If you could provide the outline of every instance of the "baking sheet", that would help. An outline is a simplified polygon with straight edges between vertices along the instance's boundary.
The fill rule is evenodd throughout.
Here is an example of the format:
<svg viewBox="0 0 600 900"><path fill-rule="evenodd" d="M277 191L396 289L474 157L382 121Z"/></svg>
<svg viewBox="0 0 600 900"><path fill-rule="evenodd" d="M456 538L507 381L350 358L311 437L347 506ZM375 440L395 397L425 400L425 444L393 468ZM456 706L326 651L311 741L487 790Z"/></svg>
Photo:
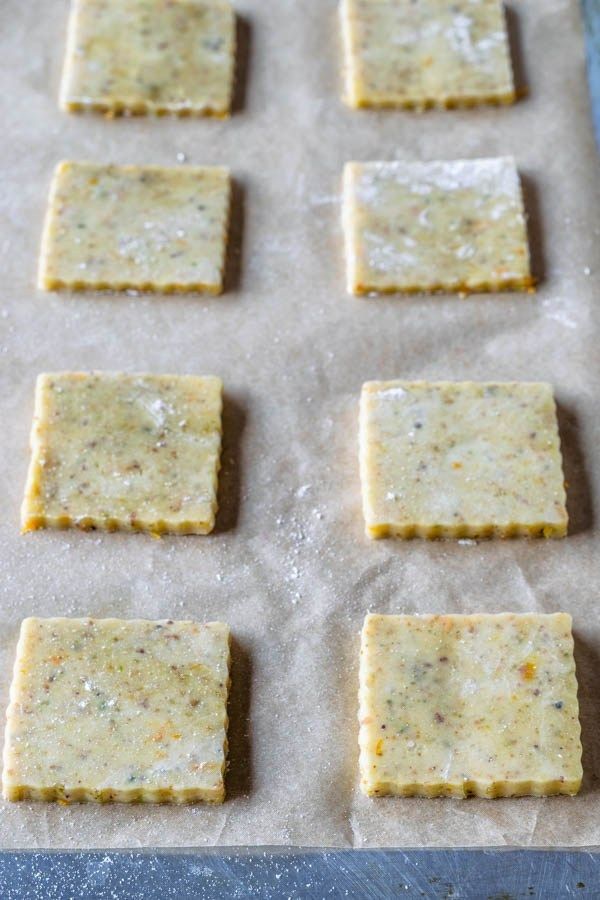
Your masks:
<svg viewBox="0 0 600 900"><path fill-rule="evenodd" d="M0 805L0 847L116 847L260 844L344 847L600 844L599 558L595 523L599 506L598 296L600 186L586 91L579 7L573 0L531 0L510 6L511 41L520 82L528 84L528 96L512 108L418 114L354 112L342 106L338 25L334 0L239 0L241 50L237 111L230 121L115 119L61 114L57 102L68 2L3 0L0 45L3 66L0 217L0 414L3 424L0 586L2 601L0 706L5 706L20 619L29 614L226 619L235 633L228 800L222 807L64 806L27 803ZM499 800L368 800L358 793L356 699L359 632L365 612L495 612L570 610L575 622L586 778L579 798ZM557 387L572 533L565 541L488 543L369 542L363 535L357 460L357 403L363 380L389 378L548 379ZM40 371L72 368L221 374L226 384L225 445L218 530L206 539L40 532L20 537L17 518L26 474L35 375ZM537 295L356 299L345 295L339 201L341 168L347 159L446 158L514 153L524 178L536 271L544 278ZM51 295L35 291L35 268L48 184L55 162L62 158L177 164L184 154L188 163L230 164L238 182L227 292L222 298Z"/></svg>
<svg viewBox="0 0 600 900"><path fill-rule="evenodd" d="M305 900L390 900L390 896L426 897L435 900L527 897L531 900L554 900L574 895L580 898L597 897L600 855L579 850L443 849L365 849L361 850L270 847L223 847L188 850L0 851L0 890L3 900L47 900L51 898L92 897L96 900L142 897L146 900L222 900L227 897L273 900L277 898L301 898Z"/></svg>

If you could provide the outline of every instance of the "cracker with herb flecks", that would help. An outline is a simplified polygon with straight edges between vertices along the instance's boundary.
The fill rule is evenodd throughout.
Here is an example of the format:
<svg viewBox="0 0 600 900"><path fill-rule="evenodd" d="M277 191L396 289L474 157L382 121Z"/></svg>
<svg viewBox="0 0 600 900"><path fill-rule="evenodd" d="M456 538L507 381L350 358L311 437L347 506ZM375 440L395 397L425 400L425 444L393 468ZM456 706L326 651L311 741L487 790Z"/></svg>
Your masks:
<svg viewBox="0 0 600 900"><path fill-rule="evenodd" d="M67 49L60 98L62 108L71 112L91 110L113 115L127 114L155 114L228 116L230 110L234 79L235 45L235 16L231 5L222 0L85 0L72 0Z"/></svg>
<svg viewBox="0 0 600 900"><path fill-rule="evenodd" d="M205 534L213 530L217 505L217 481L220 462L222 393L221 379L210 376L67 372L41 375L37 379L35 412L31 436L31 459L22 511L22 531L51 527L135 531L155 533Z"/></svg>
<svg viewBox="0 0 600 900"><path fill-rule="evenodd" d="M364 383L360 403L360 471L366 532L371 537L475 538L529 536L563 537L566 533L568 518L555 402L551 386L544 383L416 382L398 381Z"/></svg>
<svg viewBox="0 0 600 900"><path fill-rule="evenodd" d="M531 273L526 224L519 176L513 158L421 162L353 162L346 165L344 173L343 209L346 255L347 289L352 294L453 291L458 293L531 289L534 283Z"/></svg>
<svg viewBox="0 0 600 900"><path fill-rule="evenodd" d="M360 666L360 768L362 792L370 796L393 795L435 797L495 797L528 795L577 794L582 778L580 729L571 618L568 614L503 614L493 615L366 615L362 632Z"/></svg>
<svg viewBox="0 0 600 900"><path fill-rule="evenodd" d="M187 802L194 801L223 802L225 792L224 777L227 742L227 699L229 683L229 627L222 623L200 624L192 621L49 618L27 618L22 623L7 714L2 781L4 798L14 800Z"/></svg>
<svg viewBox="0 0 600 900"><path fill-rule="evenodd" d="M516 99L504 13L501 0L382 0L341 0L340 8L345 60L345 100L352 107L402 107L422 109L429 107L473 106L485 103L508 104Z"/></svg>
<svg viewBox="0 0 600 900"><path fill-rule="evenodd" d="M40 289L143 291L162 293L201 292L220 294L223 287L231 187L229 170L218 167L117 166L82 162L62 162L56 169L52 183L42 242L38 280Z"/></svg>

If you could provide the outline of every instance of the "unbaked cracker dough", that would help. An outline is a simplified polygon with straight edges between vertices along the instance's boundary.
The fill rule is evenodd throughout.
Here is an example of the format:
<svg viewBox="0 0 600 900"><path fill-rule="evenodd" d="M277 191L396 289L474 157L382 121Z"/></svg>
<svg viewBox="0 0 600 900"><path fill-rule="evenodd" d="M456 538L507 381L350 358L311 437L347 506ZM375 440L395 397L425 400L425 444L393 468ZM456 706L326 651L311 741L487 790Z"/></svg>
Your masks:
<svg viewBox="0 0 600 900"><path fill-rule="evenodd" d="M347 288L351 294L448 291L467 292L532 288L533 283L520 182L514 159L502 158L423 162L350 162L344 170L343 212L346 252Z"/></svg>
<svg viewBox="0 0 600 900"><path fill-rule="evenodd" d="M436 538L537 536L562 537L566 534L568 519L555 403L551 386L544 383L427 382L391 381L363 384L360 408L360 468L366 533L374 539L387 536Z"/></svg>
<svg viewBox="0 0 600 900"><path fill-rule="evenodd" d="M72 0L72 5L65 63L60 98L61 108L70 111L93 110L115 115L124 113L227 116L230 110L234 76L235 44L235 17L231 4L217 0Z"/></svg>
<svg viewBox="0 0 600 900"><path fill-rule="evenodd" d="M225 794L224 777L227 742L227 700L229 681L229 627L220 623L103 619L29 618L22 622L8 710L4 752L3 793L7 800L19 800L187 802L201 800L222 803Z"/></svg>
<svg viewBox="0 0 600 900"><path fill-rule="evenodd" d="M504 12L500 0L360 0L342 0L340 7L345 58L345 100L351 107L432 107L471 106L483 103L510 103L516 100Z"/></svg>
<svg viewBox="0 0 600 900"><path fill-rule="evenodd" d="M167 293L180 292L206 292L216 294L222 292L230 202L230 174L226 168L208 167L117 166L82 162L61 162L56 169L51 188L40 257L39 283L40 289L105 290L135 290Z"/></svg>
<svg viewBox="0 0 600 900"><path fill-rule="evenodd" d="M222 384L220 378L198 376L68 372L40 375L37 380L34 419L31 436L31 459L22 511L23 532L47 527L137 531L156 533L205 534L214 529L221 441Z"/></svg>
<svg viewBox="0 0 600 900"><path fill-rule="evenodd" d="M362 632L359 699L361 788L366 795L437 796L463 797L472 794L485 797L578 793L582 778L580 730L570 615L564 614L504 614L494 615L367 615Z"/></svg>

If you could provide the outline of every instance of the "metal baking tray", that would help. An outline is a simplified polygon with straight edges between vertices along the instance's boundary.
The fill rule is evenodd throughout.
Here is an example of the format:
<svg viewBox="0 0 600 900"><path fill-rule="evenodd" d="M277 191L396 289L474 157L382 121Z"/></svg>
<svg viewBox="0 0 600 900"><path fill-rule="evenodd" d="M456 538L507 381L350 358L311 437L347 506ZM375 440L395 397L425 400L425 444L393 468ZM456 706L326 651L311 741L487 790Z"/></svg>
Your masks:
<svg viewBox="0 0 600 900"><path fill-rule="evenodd" d="M600 897L600 852L585 850L447 849L367 850L239 847L231 848L218 847L204 850L80 851L20 851L0 854L0 896L5 900L115 900L123 898L143 898L147 900L237 900L274 900L280 898L315 900L354 898L377 900L384 898L418 897L469 900L502 900Z"/></svg>

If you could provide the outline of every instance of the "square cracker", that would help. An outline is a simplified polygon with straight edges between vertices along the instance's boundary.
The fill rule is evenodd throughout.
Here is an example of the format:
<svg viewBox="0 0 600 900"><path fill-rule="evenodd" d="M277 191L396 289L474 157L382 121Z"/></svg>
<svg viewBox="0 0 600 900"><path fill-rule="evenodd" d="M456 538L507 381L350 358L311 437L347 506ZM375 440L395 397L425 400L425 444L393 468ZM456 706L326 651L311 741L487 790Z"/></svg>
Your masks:
<svg viewBox="0 0 600 900"><path fill-rule="evenodd" d="M562 537L566 534L568 519L555 403L551 386L544 383L424 382L392 381L364 383L360 402L360 466L364 514L367 534L373 538L389 536L434 538L539 536Z"/></svg>
<svg viewBox="0 0 600 900"><path fill-rule="evenodd" d="M228 169L217 167L116 166L81 162L61 162L56 169L51 187L42 243L39 273L39 287L44 290L66 289L79 290L135 290L167 293L182 292L222 293L230 202L230 177Z"/></svg>
<svg viewBox="0 0 600 900"><path fill-rule="evenodd" d="M345 58L345 101L352 107L380 107L413 108L469 106L485 103L512 103L515 95L506 25L502 4L497 0L394 0L342 0L340 7Z"/></svg>
<svg viewBox="0 0 600 900"><path fill-rule="evenodd" d="M219 623L103 619L29 618L22 622L8 710L4 752L3 795L8 800L133 801L181 803L191 801L223 802L227 737L227 699L229 680L229 626Z"/></svg>
<svg viewBox="0 0 600 900"><path fill-rule="evenodd" d="M346 250L347 289L352 294L444 291L467 292L531 288L534 283L531 273L526 225L520 183L514 159L508 158L423 162L353 162L346 165L344 173L343 216Z"/></svg>
<svg viewBox="0 0 600 900"><path fill-rule="evenodd" d="M60 106L67 111L95 110L112 115L124 113L227 116L230 110L234 78L235 50L235 16L230 3L215 0L73 0L60 98Z"/></svg>
<svg viewBox="0 0 600 900"><path fill-rule="evenodd" d="M61 373L40 375L37 380L34 418L31 436L31 459L22 511L23 532L47 527L137 531L156 533L205 534L213 530L217 505L217 480L220 462L222 383L217 377L107 373Z"/></svg>
<svg viewBox="0 0 600 900"><path fill-rule="evenodd" d="M360 758L361 790L368 795L489 797L578 793L582 778L580 730L571 619L565 612L550 615L505 613L497 615L367 615L362 632L360 668Z"/></svg>

